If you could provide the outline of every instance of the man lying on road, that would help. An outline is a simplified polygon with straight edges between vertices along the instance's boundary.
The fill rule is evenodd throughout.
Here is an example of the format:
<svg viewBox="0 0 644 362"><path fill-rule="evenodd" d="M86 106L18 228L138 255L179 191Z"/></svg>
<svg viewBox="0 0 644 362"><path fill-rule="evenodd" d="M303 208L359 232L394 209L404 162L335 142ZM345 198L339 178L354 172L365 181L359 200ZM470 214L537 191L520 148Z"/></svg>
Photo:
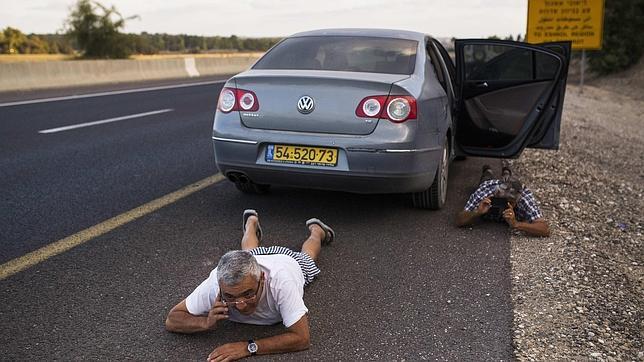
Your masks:
<svg viewBox="0 0 644 362"><path fill-rule="evenodd" d="M262 235L257 212L253 210L245 210L243 216L243 237L241 243L242 250L231 251L222 256L217 266L203 282L184 300L172 308L166 320L166 329L172 332L183 333L191 333L215 330L220 321L225 320L258 325L269 325L282 322L287 329L285 333L267 338L224 344L214 349L208 357L208 361L234 360L257 354L267 354L297 351L307 349L310 342L308 317L308 310L303 301L304 287L310 283L320 272L315 263L322 246L331 243L335 237L334 231L318 219L310 219L305 223L311 234L303 244L300 253L281 246L259 247Z"/></svg>
<svg viewBox="0 0 644 362"><path fill-rule="evenodd" d="M464 210L458 214L456 224L460 226L470 225L480 218L485 220L498 221L505 221L511 228L522 231L533 236L549 236L550 232L548 224L543 218L532 192L514 177L509 167L503 167L502 179L495 179L490 165L484 165L478 188L470 197L465 206Z"/></svg>

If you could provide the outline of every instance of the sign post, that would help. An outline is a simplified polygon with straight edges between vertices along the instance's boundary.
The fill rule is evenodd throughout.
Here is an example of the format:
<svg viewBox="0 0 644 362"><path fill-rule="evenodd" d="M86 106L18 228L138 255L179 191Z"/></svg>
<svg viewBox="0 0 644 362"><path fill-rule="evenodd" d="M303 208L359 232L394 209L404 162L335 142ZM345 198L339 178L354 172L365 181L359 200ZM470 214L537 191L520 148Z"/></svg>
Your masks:
<svg viewBox="0 0 644 362"><path fill-rule="evenodd" d="M585 66L585 50L600 50L602 45L604 5L604 0L528 0L528 16L526 36L526 42L533 43L538 43L562 41L572 41L572 50L582 50L580 87L583 92L583 86Z"/></svg>

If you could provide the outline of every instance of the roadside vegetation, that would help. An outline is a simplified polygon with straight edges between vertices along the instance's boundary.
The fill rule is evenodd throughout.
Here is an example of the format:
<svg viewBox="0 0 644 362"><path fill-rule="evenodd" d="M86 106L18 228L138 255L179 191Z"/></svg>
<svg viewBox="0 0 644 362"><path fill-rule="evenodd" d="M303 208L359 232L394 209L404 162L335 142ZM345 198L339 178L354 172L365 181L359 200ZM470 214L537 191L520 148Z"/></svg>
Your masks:
<svg viewBox="0 0 644 362"><path fill-rule="evenodd" d="M627 69L638 62L644 51L644 38L642 35L642 29L644 29L644 0L611 0L605 2L604 24L603 45L602 50L589 53L589 63L592 70L597 73L603 75Z"/></svg>
<svg viewBox="0 0 644 362"><path fill-rule="evenodd" d="M121 32L127 21L138 18L138 15L123 17L114 6L108 7L92 0L78 0L64 23L63 31L55 34L24 34L19 29L7 27L0 32L0 54L9 55L40 54L66 54L73 58L94 59L109 59L128 58L135 55L221 53L242 52L264 52L282 38L243 38L233 35L227 37L219 36L199 36L182 34L176 35L161 33L152 34L145 32L138 34ZM29 60L42 60L48 57L28 57ZM8 61L6 57L1 57L3 61Z"/></svg>
<svg viewBox="0 0 644 362"><path fill-rule="evenodd" d="M232 35L228 37L214 36L210 37L181 34L177 35L141 33L137 34L121 32L126 22L140 17L136 15L123 17L114 6L109 7L92 0L78 0L65 21L63 31L56 34L24 34L18 29L7 27L0 33L0 54L67 54L77 58L95 59L128 58L132 55L178 54L185 53L192 54L226 52L265 52L281 38L242 38ZM640 30L644 28L644 0L612 0L605 3L603 50L589 52L589 64L592 71L598 74L607 74L623 70L637 63L644 52L644 40ZM502 39L522 41L521 34L514 39L511 35ZM500 39L497 35L490 38Z"/></svg>

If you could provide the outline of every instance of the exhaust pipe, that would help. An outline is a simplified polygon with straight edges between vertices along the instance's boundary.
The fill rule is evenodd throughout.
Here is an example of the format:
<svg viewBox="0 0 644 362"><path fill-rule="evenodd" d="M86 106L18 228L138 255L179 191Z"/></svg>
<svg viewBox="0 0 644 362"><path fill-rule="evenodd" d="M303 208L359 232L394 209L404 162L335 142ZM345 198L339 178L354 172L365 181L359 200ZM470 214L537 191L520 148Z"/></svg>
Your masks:
<svg viewBox="0 0 644 362"><path fill-rule="evenodd" d="M250 181L250 180L246 175L242 174L241 173L238 177L239 182L243 184L249 183Z"/></svg>
<svg viewBox="0 0 644 362"><path fill-rule="evenodd" d="M238 172L231 172L227 174L227 177L231 182L235 183L244 184L251 183L251 181L245 174Z"/></svg>
<svg viewBox="0 0 644 362"><path fill-rule="evenodd" d="M229 173L227 176L230 181L234 183L235 183L239 182L238 175L235 173Z"/></svg>

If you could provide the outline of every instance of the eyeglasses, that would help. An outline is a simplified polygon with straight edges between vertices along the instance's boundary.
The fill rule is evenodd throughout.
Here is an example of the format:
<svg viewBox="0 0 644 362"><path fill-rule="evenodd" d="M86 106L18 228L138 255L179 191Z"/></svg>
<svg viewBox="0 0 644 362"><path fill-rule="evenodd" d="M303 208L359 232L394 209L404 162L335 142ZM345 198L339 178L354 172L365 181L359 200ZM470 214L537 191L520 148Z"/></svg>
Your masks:
<svg viewBox="0 0 644 362"><path fill-rule="evenodd" d="M232 306L236 306L242 304L251 304L256 302L258 295L261 283L263 279L263 275L258 282L257 288L251 295L247 296L228 299L221 293L221 301L228 307Z"/></svg>

